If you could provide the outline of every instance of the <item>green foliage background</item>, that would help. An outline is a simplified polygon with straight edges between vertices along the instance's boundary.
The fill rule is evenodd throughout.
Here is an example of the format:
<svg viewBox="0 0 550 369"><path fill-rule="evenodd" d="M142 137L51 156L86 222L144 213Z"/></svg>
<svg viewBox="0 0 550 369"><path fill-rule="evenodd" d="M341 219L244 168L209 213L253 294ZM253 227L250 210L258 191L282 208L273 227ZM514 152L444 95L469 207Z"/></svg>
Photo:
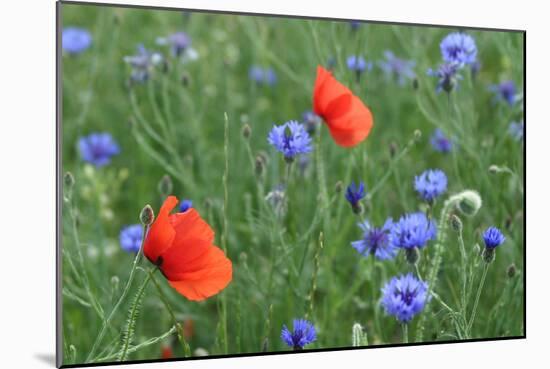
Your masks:
<svg viewBox="0 0 550 369"><path fill-rule="evenodd" d="M412 271L401 254L392 262L360 257L349 243L361 238L358 219L334 184L363 180L370 192L364 217L379 226L390 216L397 220L403 213L427 209L413 190L413 177L428 168L441 168L449 178L448 195L470 188L480 192L484 205L474 218L462 218L471 277L467 312L470 316L483 266L474 251L484 229L495 224L507 237L488 273L471 332L465 337L458 334L451 314L434 299L428 306L423 341L524 335L523 224L523 146L507 133L509 122L522 120L522 107L493 102L487 86L510 78L523 87L523 33L467 30L476 39L482 69L475 78L465 69L459 89L448 95L435 93L436 80L424 72L440 64L439 41L455 29L364 23L354 32L347 22L121 8L63 4L62 26L76 25L91 30L93 46L78 56L62 55L62 167L76 178L70 199L63 207L63 332L65 364L85 362L106 315L111 311L127 280L134 256L121 251L117 237L122 226L138 222L139 211L148 203L157 211L162 201L157 185L164 174L171 175L175 196L192 199L194 206L214 228L218 246L227 220L227 254L233 262L233 281L222 293L202 303L190 302L170 288L164 279L156 277L179 322L193 319L195 332L188 340L192 353L203 347L210 355L287 350L279 338L281 326L305 315L316 325L318 340L307 348L351 347L352 324L361 323L372 346L401 342L401 330L394 318L386 316L379 305L380 288L394 275ZM304 174L295 167L287 190L288 214L280 220L263 197L285 179L285 162L267 143L266 136L273 125L300 118L303 112L312 108L312 89L317 64L325 64L329 57L336 58L335 76L359 95L374 113L374 127L367 140L351 150L335 145L324 126L317 133L315 150ZM392 50L398 57L415 60L418 88L399 85L375 66L358 81L345 65L346 56L357 53L374 62L383 59L384 50ZM173 322L153 285L147 286L131 344L136 345L169 331ZM444 249L442 266L434 290L453 309L460 307L460 255L456 233L450 231ZM81 161L77 149L77 138L99 130L111 133L123 150L108 167L95 168ZM138 43L168 55L168 70L155 70L147 83L129 86L130 69L122 57L134 54ZM154 44L157 37L183 30L191 36L200 59L183 65L169 55L167 48ZM128 298L110 323L95 360L115 355L119 349L132 298ZM128 360L160 358L161 347L171 345L176 356L185 355L174 334L129 354ZM258 86L247 78L252 64L273 67L279 77L276 87ZM457 149L447 155L433 151L428 139L437 126L456 141ZM430 244L421 252L420 271L427 271L434 254ZM261 151L268 157L263 177L256 176L254 160ZM143 260L129 297L135 294L149 264ZM246 122L253 130L249 141L242 138L241 129ZM410 340L414 342L419 316L409 325ZM227 188L222 181L225 168L224 146L228 152ZM507 172L490 174L489 165L509 168ZM444 201L438 201L431 212L437 220ZM507 277L507 267L514 263L518 271L513 278ZM420 140L414 141L414 130L422 132ZM228 130L224 130L224 112L228 117ZM390 145L399 154L392 159ZM77 250L82 250L82 266ZM322 231L323 248L318 241Z"/></svg>

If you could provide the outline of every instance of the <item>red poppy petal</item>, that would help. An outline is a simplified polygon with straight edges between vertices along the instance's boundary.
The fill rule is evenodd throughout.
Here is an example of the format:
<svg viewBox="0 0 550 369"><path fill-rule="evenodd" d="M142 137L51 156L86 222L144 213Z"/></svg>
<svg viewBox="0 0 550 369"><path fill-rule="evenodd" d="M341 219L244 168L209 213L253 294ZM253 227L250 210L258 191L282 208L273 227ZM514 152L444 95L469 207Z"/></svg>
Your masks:
<svg viewBox="0 0 550 369"><path fill-rule="evenodd" d="M190 300L197 301L203 300L216 294L226 287L232 279L232 263L218 247L211 246L208 256L208 266L200 270L179 275L185 279L175 280L169 280L170 285L181 294Z"/></svg>
<svg viewBox="0 0 550 369"><path fill-rule="evenodd" d="M208 223L202 219L198 212L193 208L191 208L182 213L177 213L170 216L170 220L176 232L176 239L185 239L190 238L204 240L213 243L214 239L214 232Z"/></svg>
<svg viewBox="0 0 550 369"><path fill-rule="evenodd" d="M174 196L168 196L164 202L157 216L149 230L146 237L143 248L144 254L152 263L156 263L160 255L171 246L176 234L176 233L169 219L169 213L178 204L178 199Z"/></svg>
<svg viewBox="0 0 550 369"><path fill-rule="evenodd" d="M195 239L176 239L171 247L162 254L163 261L161 267L162 270L167 279L173 280L182 279L177 276L186 272L194 271L208 265L208 254L210 253L210 249L213 247L211 243L205 240Z"/></svg>
<svg viewBox="0 0 550 369"><path fill-rule="evenodd" d="M327 109L330 103L335 99L344 94L350 94L351 91L335 79L329 71L318 65L317 70L317 77L315 82L313 98L314 106L314 111L316 114L324 117L327 113Z"/></svg>

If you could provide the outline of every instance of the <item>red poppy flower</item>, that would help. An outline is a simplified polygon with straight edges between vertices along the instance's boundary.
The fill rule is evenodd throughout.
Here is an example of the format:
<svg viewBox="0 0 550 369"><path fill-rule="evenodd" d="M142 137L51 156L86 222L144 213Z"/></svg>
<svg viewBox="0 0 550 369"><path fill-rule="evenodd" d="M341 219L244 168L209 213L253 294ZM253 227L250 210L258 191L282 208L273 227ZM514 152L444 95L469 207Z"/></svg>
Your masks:
<svg viewBox="0 0 550 369"><path fill-rule="evenodd" d="M338 145L346 147L351 147L357 145L367 137L373 124L373 119L370 111L357 96L354 95L350 90L335 79L330 72L318 65L316 79L313 94L313 108L315 113L323 118L327 124L331 135Z"/></svg>
<svg viewBox="0 0 550 369"><path fill-rule="evenodd" d="M174 357L173 352L170 346L163 346L161 350L161 358L164 359L169 359Z"/></svg>
<svg viewBox="0 0 550 369"><path fill-rule="evenodd" d="M191 208L182 213L169 214L178 203L178 199L174 196L169 196L162 206L146 237L143 248L145 256L160 269L172 287L189 300L200 301L218 293L228 285L232 278L232 264L221 249L213 245L214 233L210 226L203 220L195 209Z"/></svg>

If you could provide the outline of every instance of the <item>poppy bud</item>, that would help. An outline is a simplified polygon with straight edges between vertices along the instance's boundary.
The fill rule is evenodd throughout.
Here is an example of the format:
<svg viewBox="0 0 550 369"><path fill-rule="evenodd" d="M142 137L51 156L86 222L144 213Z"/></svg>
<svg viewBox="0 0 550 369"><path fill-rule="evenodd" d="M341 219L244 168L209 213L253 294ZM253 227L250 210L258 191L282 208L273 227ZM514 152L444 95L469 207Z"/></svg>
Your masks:
<svg viewBox="0 0 550 369"><path fill-rule="evenodd" d="M180 80L182 85L185 87L189 86L191 82L189 74L188 74L184 72L181 76Z"/></svg>
<svg viewBox="0 0 550 369"><path fill-rule="evenodd" d="M246 123L246 124L243 125L242 130L242 134L243 138L248 139L250 138L251 134L251 129L250 125Z"/></svg>
<svg viewBox="0 0 550 369"><path fill-rule="evenodd" d="M66 172L64 176L64 184L67 190L73 189L72 188L73 184L74 186L75 180L73 174L70 172Z"/></svg>
<svg viewBox="0 0 550 369"><path fill-rule="evenodd" d="M152 224L154 219L154 212L152 208L148 203L142 210L140 214L140 220L143 225L148 226Z"/></svg>
<svg viewBox="0 0 550 369"><path fill-rule="evenodd" d="M344 187L344 185L342 181L337 181L337 182L335 186L335 192L338 193L342 192L342 191Z"/></svg>
<svg viewBox="0 0 550 369"><path fill-rule="evenodd" d="M417 129L414 132L414 138L417 142L421 139L422 135L421 131Z"/></svg>
<svg viewBox="0 0 550 369"><path fill-rule="evenodd" d="M517 270L516 265L512 263L507 269L507 277L511 279L515 277Z"/></svg>
<svg viewBox="0 0 550 369"><path fill-rule="evenodd" d="M467 216L474 216L479 210L482 205L482 200L480 196L476 191L470 190L466 190L459 194L460 197L457 206L458 210L463 214Z"/></svg>
<svg viewBox="0 0 550 369"><path fill-rule="evenodd" d="M158 190L160 194L163 198L166 197L172 193L173 187L173 183L170 176L168 175L164 175L161 179L158 184Z"/></svg>
<svg viewBox="0 0 550 369"><path fill-rule="evenodd" d="M419 82L417 78L414 78L412 82L412 86L414 91L418 90L419 86Z"/></svg>
<svg viewBox="0 0 550 369"><path fill-rule="evenodd" d="M482 253L482 257L485 262L489 264L490 263L494 261L495 257L495 249L486 247L483 251Z"/></svg>
<svg viewBox="0 0 550 369"><path fill-rule="evenodd" d="M394 158L397 152L398 148L396 143L395 142L391 142L389 146L390 157L393 158Z"/></svg>
<svg viewBox="0 0 550 369"><path fill-rule="evenodd" d="M257 155L255 161L255 170L256 174L258 177L262 176L265 167L265 163L263 159L260 155Z"/></svg>
<svg viewBox="0 0 550 369"><path fill-rule="evenodd" d="M420 257L420 253L417 247L412 247L414 248L407 248L405 254L407 262L411 265L415 265L418 261Z"/></svg>
<svg viewBox="0 0 550 369"><path fill-rule="evenodd" d="M455 214L451 214L450 217L450 223L453 230L457 232L461 232L463 227L461 219L456 215Z"/></svg>
<svg viewBox="0 0 550 369"><path fill-rule="evenodd" d="M498 173L500 170L500 168L499 167L495 165L490 165L488 169L489 173L494 174Z"/></svg>

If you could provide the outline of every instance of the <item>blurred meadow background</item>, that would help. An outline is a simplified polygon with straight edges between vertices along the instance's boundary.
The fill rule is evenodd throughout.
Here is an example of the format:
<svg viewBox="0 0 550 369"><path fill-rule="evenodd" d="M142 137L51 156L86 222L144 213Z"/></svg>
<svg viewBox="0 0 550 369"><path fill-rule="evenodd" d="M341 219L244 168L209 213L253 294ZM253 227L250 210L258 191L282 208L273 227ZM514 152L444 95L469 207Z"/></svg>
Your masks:
<svg viewBox="0 0 550 369"><path fill-rule="evenodd" d="M123 360L135 360L292 350L280 336L284 324L291 330L293 319L307 319L315 327L316 339L304 349L384 345L405 341L399 321L381 306L382 288L392 277L408 273L434 277L430 289L436 294L407 325L409 343L517 336L524 335L524 248L523 33L334 21L63 4L61 26L64 33L62 45L62 169L64 192L62 224L63 364L120 360L121 345L130 347ZM151 264L143 258L128 296L110 320L106 321L126 285L135 254L127 227L139 223L140 210L149 203L156 213L168 193L189 201L216 232L215 244L221 246L221 235L226 234L227 255L233 264L233 281L219 294L199 303L187 300L160 278L148 286L135 314L133 297ZM310 114L317 64L328 68L371 109L375 123L367 139L353 149L336 146L322 120ZM359 254L350 243L366 237L357 222L365 220L380 228L389 216L396 222L404 214L421 211L437 223L438 237L421 249L416 267L407 262L404 250L388 261ZM462 30L474 39L477 50L476 62L462 67L440 92L437 77L427 72L443 63L439 44L448 34ZM293 120L303 123L312 137L312 152L298 157L287 173L287 162L266 139L272 127ZM433 202L426 202L415 190L415 177L429 169L441 169L447 177L446 190ZM470 216L464 216L457 202L444 209L446 199L467 189L478 192L483 205ZM506 238L490 264L483 260L484 230L496 226ZM355 214L344 194L352 182L366 185L361 214ZM97 340L103 325L107 326L104 336ZM354 54L365 61L349 62Z"/></svg>

